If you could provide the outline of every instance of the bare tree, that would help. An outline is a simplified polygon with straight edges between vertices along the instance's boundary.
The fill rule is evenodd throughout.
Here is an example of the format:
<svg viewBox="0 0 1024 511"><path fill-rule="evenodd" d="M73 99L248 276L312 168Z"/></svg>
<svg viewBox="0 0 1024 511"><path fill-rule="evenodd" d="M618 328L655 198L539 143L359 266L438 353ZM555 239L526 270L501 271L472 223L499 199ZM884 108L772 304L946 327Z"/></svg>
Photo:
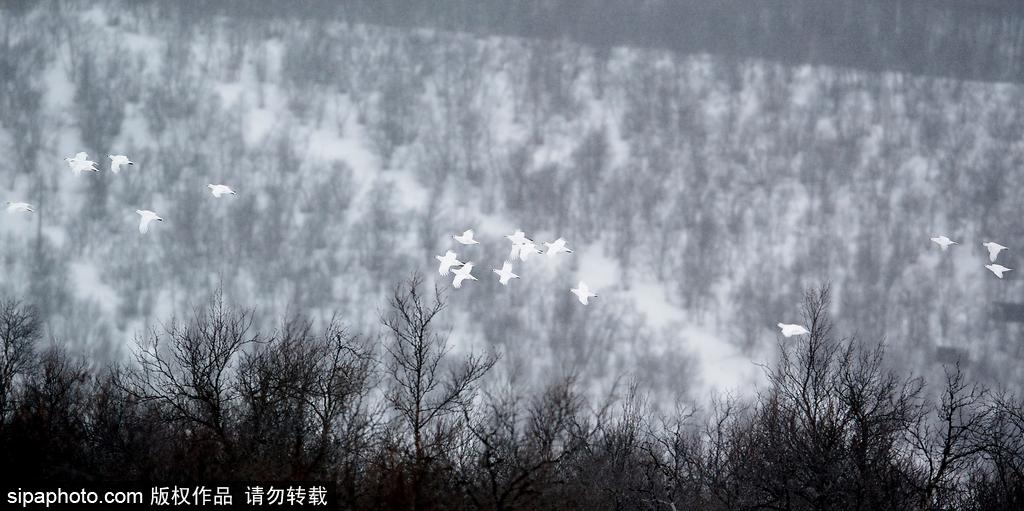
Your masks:
<svg viewBox="0 0 1024 511"><path fill-rule="evenodd" d="M382 315L381 321L391 338L385 345L385 374L388 387L385 392L385 398L412 439L412 451L406 454L412 463L412 481L414 508L418 510L426 506L424 487L431 466L441 455L457 431L451 421L457 420L475 397L478 381L496 364L497 356L493 354L480 355L470 354L458 362L449 360L451 347L448 343L448 336L437 332L436 316L445 308L444 298L439 288L435 287L432 296L423 296L421 292L422 280L421 275L413 275L408 281L396 287L391 298L389 312Z"/></svg>
<svg viewBox="0 0 1024 511"><path fill-rule="evenodd" d="M803 315L810 332L805 338L793 338L780 344L781 357L778 365L767 373L772 388L762 399L754 430L764 441L763 448L757 449L750 474L763 495L754 497L776 504L799 502L815 510L847 505L887 508L912 505L902 483L911 473L909 460L903 453L902 434L919 416L916 404L922 385L920 379L903 379L882 365L883 346L836 339L832 336L832 324L828 314L830 291L827 285L806 295Z"/></svg>
<svg viewBox="0 0 1024 511"><path fill-rule="evenodd" d="M934 409L934 415L922 414L908 430L910 443L923 462L924 485L921 491L921 507L929 509L948 505L963 478L980 460L980 454L984 451L983 429L992 411L991 407L984 406L989 393L987 388L979 384L969 384L964 381L964 375L958 363L951 369L945 368L946 379L940 402Z"/></svg>
<svg viewBox="0 0 1024 511"><path fill-rule="evenodd" d="M154 332L147 338L138 340L134 356L136 365L128 370L121 382L123 389L144 403L149 402L166 408L169 420L189 429L194 435L209 433L220 452L214 453L214 459L225 463L230 461L234 442L230 432L232 407L238 395L233 378L237 363L245 346L258 340L258 335L248 334L252 321L252 312L234 312L225 305L219 291L205 310L196 310L191 321L184 325L171 322L162 334Z"/></svg>
<svg viewBox="0 0 1024 511"><path fill-rule="evenodd" d="M351 452L364 441L370 421L366 403L373 376L374 362L369 349L359 337L349 333L334 319L321 332L315 333L309 320L294 317L275 338L244 355L239 368L238 383L241 405L241 429L239 435L245 446L253 455L245 462L259 477L282 473L291 478L304 479L327 474L337 456L351 463Z"/></svg>
<svg viewBox="0 0 1024 511"><path fill-rule="evenodd" d="M559 379L546 387L543 392L527 402L514 389L511 382L506 391L499 394L486 394L480 411L474 415L465 409L465 426L473 440L472 453L461 468L461 483L473 505L481 509L513 509L538 508L562 482L558 468L567 458L583 447L579 427L583 401L575 388L575 376L571 376Z"/></svg>
<svg viewBox="0 0 1024 511"><path fill-rule="evenodd" d="M0 431L7 420L7 415L13 405L12 400L16 383L21 378L25 376L35 361L35 344L39 339L41 326L39 317L34 307L23 305L17 301L5 300L0 303Z"/></svg>
<svg viewBox="0 0 1024 511"><path fill-rule="evenodd" d="M18 404L15 419L10 426L9 437L13 442L5 448L5 455L11 464L31 473L43 474L56 479L82 476L82 469L92 464L88 457L88 431L86 419L91 395L89 385L92 374L85 360L70 354L62 347L54 345L39 355L37 365L26 379L22 398Z"/></svg>

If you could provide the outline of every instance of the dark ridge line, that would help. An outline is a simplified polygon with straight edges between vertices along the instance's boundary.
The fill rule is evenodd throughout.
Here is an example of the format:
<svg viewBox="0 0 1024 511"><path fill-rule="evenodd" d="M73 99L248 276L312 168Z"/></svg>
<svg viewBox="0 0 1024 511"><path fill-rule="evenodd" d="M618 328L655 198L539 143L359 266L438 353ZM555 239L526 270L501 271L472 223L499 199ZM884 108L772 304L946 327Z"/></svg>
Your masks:
<svg viewBox="0 0 1024 511"><path fill-rule="evenodd" d="M486 35L499 35L551 40L564 38L600 49L623 46L663 49L683 54L707 54L740 59L763 59L793 66L820 65L877 72L888 72L989 82L1024 82L1024 2L1005 0L636 0L438 0L418 2L403 0L351 0L340 2L321 0L229 0L216 2L197 0L163 3L146 0L127 5L127 9L153 6L165 13L191 17L215 14L261 19L281 18L339 20L395 27L430 28Z"/></svg>

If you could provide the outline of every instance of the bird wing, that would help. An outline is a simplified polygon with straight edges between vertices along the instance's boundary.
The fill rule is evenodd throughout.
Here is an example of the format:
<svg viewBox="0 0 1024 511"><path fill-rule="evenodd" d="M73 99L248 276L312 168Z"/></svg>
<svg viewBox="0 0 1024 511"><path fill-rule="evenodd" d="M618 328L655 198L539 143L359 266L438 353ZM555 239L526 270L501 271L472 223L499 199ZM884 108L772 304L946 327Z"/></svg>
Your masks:
<svg viewBox="0 0 1024 511"><path fill-rule="evenodd" d="M470 277L471 266L464 265L462 268L453 272L455 276L453 280L453 286L456 288L460 288L463 281L464 280Z"/></svg>
<svg viewBox="0 0 1024 511"><path fill-rule="evenodd" d="M148 226L152 218L144 215L140 220L139 229L140 233L144 234L148 232Z"/></svg>
<svg viewBox="0 0 1024 511"><path fill-rule="evenodd" d="M513 260L517 258L518 258L522 248L522 245L513 244L510 254L510 259Z"/></svg>
<svg viewBox="0 0 1024 511"><path fill-rule="evenodd" d="M86 160L88 157L86 152L77 152L73 159L76 160Z"/></svg>

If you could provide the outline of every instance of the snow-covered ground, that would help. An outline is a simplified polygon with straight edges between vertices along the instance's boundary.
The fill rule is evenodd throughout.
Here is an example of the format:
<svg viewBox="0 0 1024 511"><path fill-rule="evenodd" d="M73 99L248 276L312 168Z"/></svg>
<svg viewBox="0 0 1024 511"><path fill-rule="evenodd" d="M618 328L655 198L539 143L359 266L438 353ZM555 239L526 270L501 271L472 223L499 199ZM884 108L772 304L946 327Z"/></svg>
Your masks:
<svg viewBox="0 0 1024 511"><path fill-rule="evenodd" d="M992 300L1012 300L1019 288L1014 276L1000 282L985 274L980 242L990 236L1012 247L1003 264L1014 267L1014 240L1023 238L1020 164L1024 159L1020 122L1012 114L1024 92L1020 86L944 80L670 54L663 51L616 47L605 61L580 45L326 22L323 33L306 34L279 20L253 22L256 29L216 22L192 28L188 38L169 22L94 8L60 13L68 34L55 40L26 21L10 35L30 46L49 48L42 71L28 82L42 94L41 109L31 118L42 130L32 172L6 171L0 191L8 200L42 201L45 210L31 219L6 215L0 225L0 291L43 303L55 325L88 316L110 328L99 333L56 326L88 343L125 344L161 320L186 314L220 285L235 305L256 307L267 330L288 310L326 316L337 310L356 328L373 333L388 290L415 270L434 276L434 255L452 247L477 260L479 281L448 293L452 305L446 318L461 350L498 344L508 361L532 359L540 372L588 361L587 377L606 384L625 372L698 400L728 390L749 391L763 377L758 363L772 364L777 321L796 322L804 289L831 281L840 330L872 341L883 336L905 360L930 368L934 345L963 345L990 376L1006 380L1021 374L1020 364L1006 363L1019 332L986 316ZM553 262L540 258L515 267L523 278L502 289L491 272L509 251L503 236L518 227L544 242L565 236L576 253ZM81 149L107 168L106 154L126 153L138 163L123 173L73 176L61 159ZM117 130L99 136L104 147L84 147L98 136L89 130L82 97L109 98L109 107L124 106ZM168 220L141 238L133 211L154 209ZM582 279L601 295L584 311L567 291ZM456 248L449 235L473 227L486 247ZM215 201L204 187L209 181L230 184L240 195ZM927 239L941 231L964 244L941 254ZM0 148L11 154L15 126L0 119ZM77 75L89 61L108 80L84 84ZM37 220L46 244L36 245Z"/></svg>

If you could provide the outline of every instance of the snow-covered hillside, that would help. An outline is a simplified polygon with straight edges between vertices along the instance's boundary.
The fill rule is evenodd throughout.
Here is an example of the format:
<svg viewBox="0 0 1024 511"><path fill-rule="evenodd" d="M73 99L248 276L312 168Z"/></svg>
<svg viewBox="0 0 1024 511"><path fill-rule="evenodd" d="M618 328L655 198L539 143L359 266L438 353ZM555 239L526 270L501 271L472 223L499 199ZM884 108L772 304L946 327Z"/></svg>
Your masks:
<svg viewBox="0 0 1024 511"><path fill-rule="evenodd" d="M839 329L872 340L885 336L902 363L930 368L939 345L964 349L981 375L1003 382L1022 381L1020 328L989 318L994 301L1014 301L1022 289L1015 274L1001 281L988 274L982 241L997 240L1010 247L999 262L1015 269L1024 240L1022 87L700 56L621 47L606 53L573 43L367 26L326 19L316 23L219 17L188 23L148 4L125 8L64 6L64 10L4 15L0 52L0 196L37 205L34 216L4 215L0 224L0 293L41 305L53 336L76 341L90 350L114 355L137 334L190 311L222 286L228 301L257 309L266 329L295 311L326 318L336 311L356 330L373 334L387 291L415 271L435 277L434 255L455 247L449 235L474 227L483 244L458 251L478 264L481 280L449 292L447 319L460 346L491 345L505 353L503 364L531 371L575 370L595 382L630 374L668 395L706 396L706 389L750 388L777 339L776 322L797 322L804 289L829 281L834 285ZM554 261L526 261L507 290L490 277L509 251L503 236L518 227L542 242L565 236L576 253ZM73 175L62 160L82 149L106 167L108 154L128 154L137 164L123 172ZM567 290L582 278L601 296L584 309ZM167 220L140 237L135 209L155 210ZM239 196L213 200L206 183L230 183ZM943 253L927 239L943 232L963 244Z"/></svg>

